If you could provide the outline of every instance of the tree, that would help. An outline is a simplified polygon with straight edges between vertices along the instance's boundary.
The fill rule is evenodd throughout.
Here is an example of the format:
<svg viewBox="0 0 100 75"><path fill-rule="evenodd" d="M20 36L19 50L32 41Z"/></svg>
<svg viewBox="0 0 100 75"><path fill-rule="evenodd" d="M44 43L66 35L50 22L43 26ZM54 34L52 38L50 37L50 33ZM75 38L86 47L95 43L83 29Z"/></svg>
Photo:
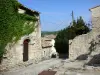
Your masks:
<svg viewBox="0 0 100 75"><path fill-rule="evenodd" d="M77 19L77 23L76 26L74 26L76 34L76 36L83 34L85 34L91 30L87 27L87 25L84 21L80 15L79 19Z"/></svg>
<svg viewBox="0 0 100 75"><path fill-rule="evenodd" d="M81 16L76 20L72 20L74 21L71 23L72 24L62 30L58 32L57 37L55 39L55 47L57 51L57 52L62 54L63 53L68 54L69 50L69 40L73 39L77 36L84 34L85 34L90 31L90 30L87 25L84 21Z"/></svg>
<svg viewBox="0 0 100 75"><path fill-rule="evenodd" d="M61 30L58 34L55 40L56 42L55 43L55 47L58 53L64 54L65 53L69 53L67 52L68 50L68 39L65 37L67 37L64 30Z"/></svg>

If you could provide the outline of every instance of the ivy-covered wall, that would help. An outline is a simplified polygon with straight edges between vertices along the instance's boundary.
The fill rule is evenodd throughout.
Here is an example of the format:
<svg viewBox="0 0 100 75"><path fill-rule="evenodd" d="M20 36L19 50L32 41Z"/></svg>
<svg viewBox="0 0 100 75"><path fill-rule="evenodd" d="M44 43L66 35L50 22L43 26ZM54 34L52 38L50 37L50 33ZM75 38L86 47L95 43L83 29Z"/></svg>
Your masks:
<svg viewBox="0 0 100 75"><path fill-rule="evenodd" d="M10 42L18 42L16 41L22 37L22 36L27 35L34 31L35 27L35 22L37 21L36 15L38 14L35 15L35 14L31 16L27 14L19 14L18 12L18 8L22 5L20 4L15 0L0 0L0 59L1 59L5 51L5 46ZM30 25L28 24L24 24L26 21L31 22L31 20L34 24Z"/></svg>

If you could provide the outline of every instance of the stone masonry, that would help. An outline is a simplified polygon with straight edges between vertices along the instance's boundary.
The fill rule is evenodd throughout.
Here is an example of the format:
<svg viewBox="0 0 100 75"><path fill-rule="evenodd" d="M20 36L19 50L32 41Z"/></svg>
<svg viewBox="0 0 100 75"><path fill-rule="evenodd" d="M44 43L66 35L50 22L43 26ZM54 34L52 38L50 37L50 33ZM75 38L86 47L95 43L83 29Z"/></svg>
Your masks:
<svg viewBox="0 0 100 75"><path fill-rule="evenodd" d="M21 14L26 14L32 16L32 15L26 13L24 13L28 11L32 13L33 14L39 14L37 15L36 16L38 20L35 24L36 28L35 27L35 32L34 30L31 34L27 35L24 36L19 39L20 40L16 42L18 43L8 43L8 44L5 49L6 49L6 52L4 56L3 55L3 59L0 65L0 70L6 70L11 68L15 68L14 67L19 65L21 66L29 63L30 64L29 62L32 61L31 63L36 63L40 61L41 61L44 56L44 52L42 51L41 42L41 34L40 19L39 12L35 11L32 10L27 8L22 5L20 9L20 6L18 9L18 13ZM28 44L28 59L25 63L23 60L24 56L23 57L24 49L24 41L27 39L31 40L30 41ZM32 24L34 23L32 22L26 21L25 24L33 25Z"/></svg>
<svg viewBox="0 0 100 75"><path fill-rule="evenodd" d="M41 41L42 45L42 50L44 53L44 59L48 59L52 57L53 53L54 55L58 55L57 54L56 50L54 46L55 42L54 38L56 38L56 36L51 34L52 35L47 35L41 38L42 42Z"/></svg>
<svg viewBox="0 0 100 75"><path fill-rule="evenodd" d="M92 14L92 24L93 26L92 31L89 32L89 33L81 35L76 37L72 40L69 41L69 59L73 60L77 58L79 56L85 54L89 54L90 50L89 51L90 47L93 47L91 43L93 41L95 41L95 44L97 40L98 42L100 37L97 36L100 36L100 6L96 6L96 7L90 9L90 10ZM98 51L97 45L93 53L92 51L93 54L95 52L97 54L99 54L100 52L100 50L98 53ZM98 45L99 49L100 47L100 45Z"/></svg>

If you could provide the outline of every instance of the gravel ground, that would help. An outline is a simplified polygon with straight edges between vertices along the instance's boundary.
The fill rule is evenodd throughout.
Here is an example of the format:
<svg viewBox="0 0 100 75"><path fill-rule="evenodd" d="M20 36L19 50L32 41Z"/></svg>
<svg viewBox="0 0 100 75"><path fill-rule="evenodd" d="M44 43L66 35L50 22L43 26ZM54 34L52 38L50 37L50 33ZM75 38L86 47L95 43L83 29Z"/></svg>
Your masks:
<svg viewBox="0 0 100 75"><path fill-rule="evenodd" d="M100 75L100 67L87 66L83 67L84 63L84 61L78 61L72 62L68 62L68 59L66 63L66 61L62 63L64 64L62 66L58 68L55 68L52 70L57 71L56 75Z"/></svg>
<svg viewBox="0 0 100 75"><path fill-rule="evenodd" d="M9 72L4 72L0 73L0 75L38 75L41 71L49 69L50 67L55 68L53 67L57 67L61 65L61 59L49 59L51 60L46 60L37 64L33 64L29 66L21 68L22 69L13 70L7 71Z"/></svg>
<svg viewBox="0 0 100 75"><path fill-rule="evenodd" d="M86 66L84 68L84 63L86 62L82 61L77 61L71 62L71 61L67 59L68 60L56 59L49 59L51 60L46 60L37 64L33 64L26 67L15 70L11 70L7 72L4 72L0 73L0 75L37 75L44 70L49 70L47 69L51 70L56 71L58 72L54 75L100 75L100 67Z"/></svg>

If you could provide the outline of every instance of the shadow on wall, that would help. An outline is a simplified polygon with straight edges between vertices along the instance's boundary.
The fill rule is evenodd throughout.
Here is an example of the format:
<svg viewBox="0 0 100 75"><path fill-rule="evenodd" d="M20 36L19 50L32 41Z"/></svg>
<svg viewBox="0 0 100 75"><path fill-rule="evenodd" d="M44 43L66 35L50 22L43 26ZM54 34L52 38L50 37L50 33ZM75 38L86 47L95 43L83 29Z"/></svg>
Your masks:
<svg viewBox="0 0 100 75"><path fill-rule="evenodd" d="M100 54L96 54L98 55L94 55L92 59L87 63L87 65L92 66L100 66Z"/></svg>
<svg viewBox="0 0 100 75"><path fill-rule="evenodd" d="M95 51L96 47L96 45L100 44L98 43L93 39L92 40L89 44L91 44L89 48L89 52L87 54L83 54L77 57L76 60L87 60L89 55L91 55L92 52Z"/></svg>
<svg viewBox="0 0 100 75"><path fill-rule="evenodd" d="M56 58L58 56L56 54L52 54L51 58Z"/></svg>
<svg viewBox="0 0 100 75"><path fill-rule="evenodd" d="M100 66L100 54L96 54L98 55L94 55L91 60L87 63L84 65L92 66L96 66L94 67ZM88 58L88 54L82 54L84 55L80 55L80 56L75 59L77 60L87 60Z"/></svg>
<svg viewBox="0 0 100 75"><path fill-rule="evenodd" d="M75 59L78 60L87 60L88 56L88 54L83 54L79 56Z"/></svg>

